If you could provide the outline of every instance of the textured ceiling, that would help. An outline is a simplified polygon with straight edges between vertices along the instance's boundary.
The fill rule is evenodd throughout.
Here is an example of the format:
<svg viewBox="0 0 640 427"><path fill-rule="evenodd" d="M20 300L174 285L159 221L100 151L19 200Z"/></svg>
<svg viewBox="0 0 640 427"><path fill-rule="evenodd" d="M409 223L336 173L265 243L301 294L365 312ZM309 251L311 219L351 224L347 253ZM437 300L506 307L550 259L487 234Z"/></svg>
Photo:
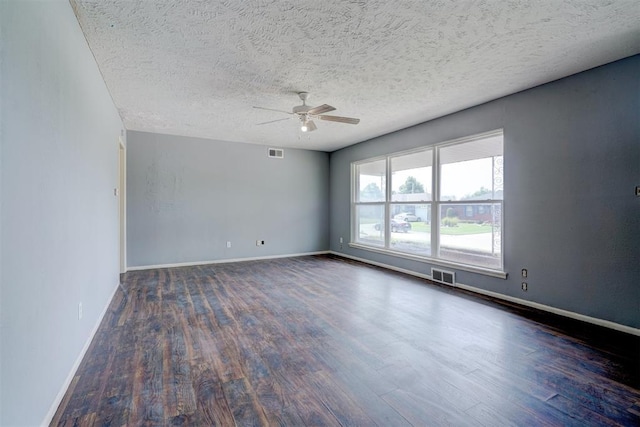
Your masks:
<svg viewBox="0 0 640 427"><path fill-rule="evenodd" d="M262 0L240 1L181 0L151 1L111 0L70 0L79 21L127 129L269 145L331 151L628 56L640 53L640 2L636 0L532 0L424 1L355 0L293 1ZM295 118L263 125L257 123L289 117L281 113L252 109L252 105L289 111L301 102L295 93L308 90L310 106L326 103L338 108L331 114L361 118L359 125L320 121L316 132L302 134Z"/></svg>

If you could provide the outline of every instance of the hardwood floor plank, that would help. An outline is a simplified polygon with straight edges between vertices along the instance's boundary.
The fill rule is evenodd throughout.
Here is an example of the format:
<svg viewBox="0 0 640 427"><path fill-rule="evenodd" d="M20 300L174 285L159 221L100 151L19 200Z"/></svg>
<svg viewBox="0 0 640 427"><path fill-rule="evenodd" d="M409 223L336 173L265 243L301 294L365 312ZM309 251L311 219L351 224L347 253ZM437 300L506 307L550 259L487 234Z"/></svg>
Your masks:
<svg viewBox="0 0 640 427"><path fill-rule="evenodd" d="M68 408L72 397L75 396L75 389L78 382L81 376L75 375L72 380L59 406L62 408ZM62 419L63 413L58 410L52 419L50 426L63 426L72 425L71 419Z"/></svg>
<svg viewBox="0 0 640 427"><path fill-rule="evenodd" d="M175 321L176 325L171 327L167 330L167 342L165 348L164 360L167 361L163 375L163 382L166 384L172 384L174 392L167 394L166 412L169 416L176 417L183 416L188 417L196 411L197 404L191 380L191 366L188 355L185 337L185 332L179 322ZM173 319L177 320L175 316Z"/></svg>
<svg viewBox="0 0 640 427"><path fill-rule="evenodd" d="M492 409L511 422L520 422L524 425L568 425L572 423L571 417L548 404L534 395L520 390L521 384L508 378L497 375L490 375L481 369L465 375L477 390L482 392L483 397L480 399L483 407Z"/></svg>
<svg viewBox="0 0 640 427"><path fill-rule="evenodd" d="M163 352L161 338L157 336L152 332L147 334L141 339L141 343L139 363L136 368L140 371L140 378L141 388L138 396L138 400L136 418L141 425L156 425L163 422L164 416L164 407L162 375L163 371ZM151 320L151 322L157 322L157 320ZM157 328L158 324L152 327Z"/></svg>
<svg viewBox="0 0 640 427"><path fill-rule="evenodd" d="M197 398L197 415L195 425L222 426L228 426L235 425L234 417L223 392L222 384L215 373L208 368L206 363L195 365L194 374L192 378L194 388Z"/></svg>
<svg viewBox="0 0 640 427"><path fill-rule="evenodd" d="M443 407L431 401L422 398L404 390L397 389L381 396L387 402L414 426L426 425L433 426L438 426L481 425L476 421L467 417L463 414L453 411L449 408Z"/></svg>
<svg viewBox="0 0 640 427"><path fill-rule="evenodd" d="M467 415L480 425L487 427L502 426L507 427L511 426L515 427L519 427L526 424L521 424L513 421L501 415L501 411L493 409L482 403L478 403L466 411Z"/></svg>
<svg viewBox="0 0 640 427"><path fill-rule="evenodd" d="M313 373L307 374L304 378L308 385L314 389L315 393L319 398L322 405L337 419L341 426L372 426L376 424L359 405L357 396L351 396L343 390L330 373L319 371Z"/></svg>
<svg viewBox="0 0 640 427"><path fill-rule="evenodd" d="M450 408L449 410L458 413L463 413L468 409L479 403L480 399L467 392L466 388L462 388L453 384L462 382L464 378L460 378L456 381L450 381L452 376L460 376L455 372L447 372L445 367L433 369L423 369L420 364L412 364L407 366L397 367L387 367L384 371L385 376L396 383L396 389L401 389L411 393L416 396L420 396L443 408Z"/></svg>
<svg viewBox="0 0 640 427"><path fill-rule="evenodd" d="M291 398L291 407L299 416L305 426L341 426L338 420L321 402L321 400L308 385L303 376L292 375L286 372L278 376Z"/></svg>
<svg viewBox="0 0 640 427"><path fill-rule="evenodd" d="M640 338L501 302L354 261L325 255L129 272L122 276L123 280L51 424L59 426L110 425L196 425L362 426L483 425L640 425Z"/></svg>
<svg viewBox="0 0 640 427"><path fill-rule="evenodd" d="M564 396L578 403L589 410L601 414L610 419L622 425L640 425L640 418L631 413L626 410L630 401L624 397L624 393L619 394L599 383L577 377L564 371L560 371L552 367L539 367L538 369L543 371L546 379L551 384Z"/></svg>
<svg viewBox="0 0 640 427"><path fill-rule="evenodd" d="M561 411L567 415L571 419L573 424L577 426L591 425L606 426L616 426L625 425L591 410L588 409L579 403L558 394L547 400L548 404ZM568 421L564 423L568 426Z"/></svg>
<svg viewBox="0 0 640 427"><path fill-rule="evenodd" d="M318 355L330 368L331 379L335 384L328 389L339 387L362 408L366 408L366 412L374 424L382 426L410 426L409 422L395 410L390 410L387 404L380 396L398 388L394 384L389 384L385 387L381 387L385 382L376 371L364 367L358 363L351 363L339 356L331 349L317 349Z"/></svg>

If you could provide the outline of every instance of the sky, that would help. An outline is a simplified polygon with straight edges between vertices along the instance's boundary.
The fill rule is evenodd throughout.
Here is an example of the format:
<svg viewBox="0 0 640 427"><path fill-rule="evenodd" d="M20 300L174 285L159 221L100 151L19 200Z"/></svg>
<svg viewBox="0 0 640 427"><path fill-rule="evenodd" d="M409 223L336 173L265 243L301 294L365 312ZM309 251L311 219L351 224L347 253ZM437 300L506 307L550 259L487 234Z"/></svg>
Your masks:
<svg viewBox="0 0 640 427"><path fill-rule="evenodd" d="M442 166L441 181L441 192L444 200L458 200L479 190L483 187L488 189L492 188L493 177L492 162L491 158L473 160L446 164ZM392 180L392 190L397 192L399 188L406 180L408 176L413 176L425 186L425 191L430 193L431 179L431 167L394 172ZM370 183L374 183L380 187L380 177L362 175L360 181L360 187L361 189Z"/></svg>

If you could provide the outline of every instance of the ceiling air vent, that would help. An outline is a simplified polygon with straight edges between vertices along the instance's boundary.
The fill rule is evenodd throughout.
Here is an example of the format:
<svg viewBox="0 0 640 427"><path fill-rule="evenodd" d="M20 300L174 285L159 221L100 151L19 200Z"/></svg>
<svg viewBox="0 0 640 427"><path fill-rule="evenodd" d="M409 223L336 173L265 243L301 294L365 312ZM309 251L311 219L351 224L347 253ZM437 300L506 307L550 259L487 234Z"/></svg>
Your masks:
<svg viewBox="0 0 640 427"><path fill-rule="evenodd" d="M454 285L455 281L455 273L453 272L432 268L431 271L432 280L438 282L451 285Z"/></svg>
<svg viewBox="0 0 640 427"><path fill-rule="evenodd" d="M268 157L273 158L280 158L280 159L284 157L284 153L283 149L268 148Z"/></svg>

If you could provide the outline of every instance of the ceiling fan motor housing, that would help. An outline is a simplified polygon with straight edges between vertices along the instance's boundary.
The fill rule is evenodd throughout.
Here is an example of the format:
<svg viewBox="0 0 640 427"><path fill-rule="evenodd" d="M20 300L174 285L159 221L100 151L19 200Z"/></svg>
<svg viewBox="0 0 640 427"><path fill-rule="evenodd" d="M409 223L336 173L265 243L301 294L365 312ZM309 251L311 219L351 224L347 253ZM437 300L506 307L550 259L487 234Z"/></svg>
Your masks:
<svg viewBox="0 0 640 427"><path fill-rule="evenodd" d="M306 105L299 105L301 106L297 106L293 107L293 113L298 114L305 114L312 108Z"/></svg>
<svg viewBox="0 0 640 427"><path fill-rule="evenodd" d="M293 107L292 112L295 114L304 114L308 112L308 111L312 108L306 105L306 99L307 101L309 95L308 92L299 92L298 94L300 98L302 101L302 105Z"/></svg>

